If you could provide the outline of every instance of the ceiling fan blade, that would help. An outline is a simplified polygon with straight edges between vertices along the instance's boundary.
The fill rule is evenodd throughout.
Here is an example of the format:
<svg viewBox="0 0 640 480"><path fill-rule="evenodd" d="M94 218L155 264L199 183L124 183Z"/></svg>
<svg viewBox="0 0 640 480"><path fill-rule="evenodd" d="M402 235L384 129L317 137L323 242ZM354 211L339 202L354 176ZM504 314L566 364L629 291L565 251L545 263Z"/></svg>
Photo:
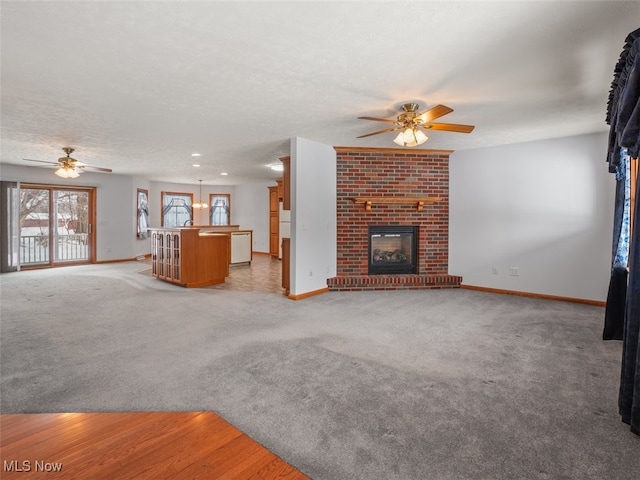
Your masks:
<svg viewBox="0 0 640 480"><path fill-rule="evenodd" d="M471 125L454 124L438 123L430 123L426 125L422 125L423 128L428 129L435 130L448 131L460 133L469 133L474 130L475 126Z"/></svg>
<svg viewBox="0 0 640 480"><path fill-rule="evenodd" d="M74 150L70 148L65 148L64 150L67 156L59 158L57 162L46 161L31 159L24 159L22 160L45 164L49 166L66 170L72 170L81 173L86 169L109 173L112 173L112 169L88 165L69 156Z"/></svg>
<svg viewBox="0 0 640 480"><path fill-rule="evenodd" d="M55 166L57 166L60 164L57 162L46 161L31 159L24 159L22 160L33 162L42 163Z"/></svg>
<svg viewBox="0 0 640 480"><path fill-rule="evenodd" d="M396 121L388 119L383 119L372 117L368 117L364 116L366 117L357 117L358 119L362 119L375 121L387 123L392 124L396 124Z"/></svg>
<svg viewBox="0 0 640 480"><path fill-rule="evenodd" d="M112 169L100 167L93 166L84 164L79 164L81 165L76 164L73 168L84 169L89 169L108 173L112 173Z"/></svg>
<svg viewBox="0 0 640 480"><path fill-rule="evenodd" d="M403 127L397 126L399 127L390 128L363 135L356 137L359 138L363 138L379 134L393 131L401 129Z"/></svg>
<svg viewBox="0 0 640 480"><path fill-rule="evenodd" d="M436 106L420 114L416 117L416 121L422 122L423 123L427 123L435 119L445 115L454 111L451 108L443 105L436 105Z"/></svg>

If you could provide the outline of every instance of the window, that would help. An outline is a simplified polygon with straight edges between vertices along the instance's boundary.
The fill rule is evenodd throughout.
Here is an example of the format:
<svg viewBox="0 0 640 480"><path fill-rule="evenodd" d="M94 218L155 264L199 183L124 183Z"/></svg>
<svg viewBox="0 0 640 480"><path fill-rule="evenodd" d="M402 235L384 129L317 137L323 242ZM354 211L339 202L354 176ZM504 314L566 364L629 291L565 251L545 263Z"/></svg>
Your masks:
<svg viewBox="0 0 640 480"><path fill-rule="evenodd" d="M209 221L210 225L230 225L230 194L214 194L216 193L210 195L210 206Z"/></svg>
<svg viewBox="0 0 640 480"><path fill-rule="evenodd" d="M161 226L166 227L179 227L188 225L193 223L193 211L192 207L193 201L193 195L189 193L161 192L162 211L161 222Z"/></svg>
<svg viewBox="0 0 640 480"><path fill-rule="evenodd" d="M138 188L137 191L137 210L136 214L137 218L137 237L141 239L147 238L148 234L149 220L148 197L148 190Z"/></svg>
<svg viewBox="0 0 640 480"><path fill-rule="evenodd" d="M622 149L621 156L620 173L616 173L616 180L621 183L624 182L624 197L621 210L621 222L619 236L615 244L615 249L613 263L613 268L625 268L629 271L629 259L631 240L633 234L635 210L637 206L636 195L638 171L638 159L630 158L625 149Z"/></svg>

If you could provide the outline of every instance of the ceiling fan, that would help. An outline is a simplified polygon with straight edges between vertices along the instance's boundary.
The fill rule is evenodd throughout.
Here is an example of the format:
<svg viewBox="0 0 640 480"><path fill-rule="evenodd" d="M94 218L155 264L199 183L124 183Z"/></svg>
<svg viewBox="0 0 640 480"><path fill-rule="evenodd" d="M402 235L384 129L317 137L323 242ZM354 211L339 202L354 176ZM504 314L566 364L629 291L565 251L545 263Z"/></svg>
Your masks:
<svg viewBox="0 0 640 480"><path fill-rule="evenodd" d="M395 120L370 117L357 117L360 119L370 120L392 124L394 126L386 129L356 137L361 138L393 131L401 131L393 142L401 146L408 147L416 146L425 142L429 138L424 134L423 130L434 130L449 131L459 133L470 133L475 127L471 125L452 124L444 123L433 123L432 121L454 111L445 105L437 105L422 113L418 113L419 105L415 103L408 103L401 106L403 113L400 113Z"/></svg>
<svg viewBox="0 0 640 480"><path fill-rule="evenodd" d="M74 151L74 149L69 147L64 147L62 150L66 153L66 157L60 157L57 162L46 161L30 159L25 159L23 160L47 164L57 168L55 174L63 178L77 178L81 172L87 169L92 170L109 173L113 171L107 168L92 166L78 161L70 156Z"/></svg>

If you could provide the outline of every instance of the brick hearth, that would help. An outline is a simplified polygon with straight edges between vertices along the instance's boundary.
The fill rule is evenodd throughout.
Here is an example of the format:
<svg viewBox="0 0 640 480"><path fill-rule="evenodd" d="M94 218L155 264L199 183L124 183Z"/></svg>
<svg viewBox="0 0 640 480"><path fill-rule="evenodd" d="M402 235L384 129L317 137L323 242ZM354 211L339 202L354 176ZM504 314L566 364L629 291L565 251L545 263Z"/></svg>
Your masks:
<svg viewBox="0 0 640 480"><path fill-rule="evenodd" d="M462 280L461 276L443 275L434 276L420 275L400 275L381 275L349 276L335 277L328 279L328 284L329 290L339 291L372 290L424 289L451 288L458 288Z"/></svg>
<svg viewBox="0 0 640 480"><path fill-rule="evenodd" d="M460 285L462 277L448 274L449 169L449 150L366 149L343 147L336 147L337 155L337 276L329 279L327 283L330 290L401 289L454 288ZM418 225L418 272L414 275L368 275L368 225ZM366 211L364 205L354 203L354 197L438 197L438 202L425 205L420 212L415 203L397 204L372 203L370 211Z"/></svg>

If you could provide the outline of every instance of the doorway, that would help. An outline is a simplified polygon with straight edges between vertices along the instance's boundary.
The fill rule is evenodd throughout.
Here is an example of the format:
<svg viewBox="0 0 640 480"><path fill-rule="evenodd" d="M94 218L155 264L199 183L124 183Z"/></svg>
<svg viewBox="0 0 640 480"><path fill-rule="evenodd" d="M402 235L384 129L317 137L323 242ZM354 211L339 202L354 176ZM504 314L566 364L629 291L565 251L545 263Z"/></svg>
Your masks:
<svg viewBox="0 0 640 480"><path fill-rule="evenodd" d="M20 231L19 254L20 268L60 266L64 265L93 263L95 259L95 237L93 229L95 214L95 189L78 187L73 188L41 185L21 184L20 189L19 225Z"/></svg>

